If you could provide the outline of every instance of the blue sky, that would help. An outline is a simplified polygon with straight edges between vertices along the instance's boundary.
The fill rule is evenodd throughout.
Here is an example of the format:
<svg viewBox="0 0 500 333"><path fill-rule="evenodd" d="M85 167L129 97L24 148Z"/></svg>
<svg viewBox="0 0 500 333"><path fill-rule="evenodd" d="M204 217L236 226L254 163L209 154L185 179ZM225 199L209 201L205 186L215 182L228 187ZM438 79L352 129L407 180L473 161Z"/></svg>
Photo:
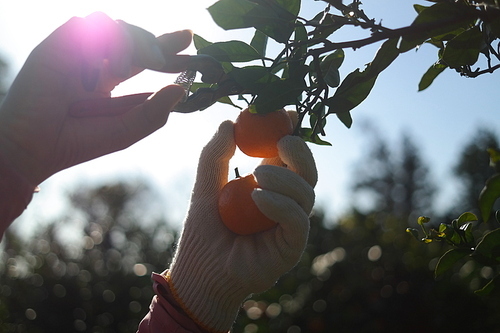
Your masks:
<svg viewBox="0 0 500 333"><path fill-rule="evenodd" d="M340 216L351 204L348 188L354 177L355 163L360 162L370 147L361 125L364 121L372 123L395 148L403 132L409 133L432 172L432 177L441 190L435 208L445 207L456 187L450 171L460 150L480 126L485 126L499 133L500 118L496 114L497 74L487 75L474 79L466 79L451 71L444 72L430 88L423 92L417 92L417 86L421 76L436 59L436 48L424 45L418 52L412 51L402 55L380 76L369 98L352 112L354 123L351 129L347 129L333 116L329 118L326 140L332 143L332 147L310 146L315 156L319 172L319 182L317 188L317 205L323 207L331 217ZM223 120L236 118L238 110L223 106L214 106L205 111L187 115L173 114L165 127L130 148L61 172L42 184L42 192L36 195L31 205L16 225L29 227L54 216L65 207L64 194L81 184L90 183L100 184L122 178L147 178L157 189L162 205L160 212L176 225L180 225L186 211L200 150ZM242 30L226 32L215 26L205 8L215 1L188 0L175 2L175 7L168 1L142 1L131 6L115 0L95 0L72 2L58 0L30 1L7 1L0 4L0 55L11 64L11 79L17 73L31 50L53 30L73 16L83 16L95 11L102 11L115 19L122 19L159 35L166 32L188 28L210 41L221 41L235 39L250 41L251 31ZM415 15L412 3L431 5L427 1L365 0L362 7L368 15L382 21L386 27L397 28L410 24ZM121 95L155 90L174 81L175 76L155 73L143 73L116 88L114 95ZM341 68L341 75L345 75L357 68L361 68L373 58L378 44L355 51L346 51L346 59ZM238 154L231 163L249 173L260 161ZM302 16L310 18L325 6L322 2L304 0ZM335 36L336 41L355 39L360 35L349 32ZM189 48L186 53L195 54L194 48Z"/></svg>

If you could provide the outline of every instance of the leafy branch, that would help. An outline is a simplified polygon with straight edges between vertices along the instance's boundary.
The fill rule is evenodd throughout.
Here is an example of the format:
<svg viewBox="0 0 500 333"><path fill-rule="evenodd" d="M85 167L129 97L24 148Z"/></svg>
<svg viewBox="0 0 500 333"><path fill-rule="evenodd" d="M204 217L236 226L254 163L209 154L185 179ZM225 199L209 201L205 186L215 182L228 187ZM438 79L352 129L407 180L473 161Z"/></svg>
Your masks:
<svg viewBox="0 0 500 333"><path fill-rule="evenodd" d="M500 151L489 149L491 165L497 172L487 180L485 185L478 198L480 213L480 218L470 212L465 212L450 223L440 223L438 230L425 228L430 221L429 217L419 217L417 221L425 237L421 238L418 229L408 228L406 231L414 236L417 240L427 243L444 241L452 247L441 256L435 268L435 276L439 277L449 270L458 262L464 258L469 257L481 266L495 267L500 268L500 229L497 225L500 221L500 211L492 214L494 204L500 197ZM488 295L494 291L498 292L500 288L500 273L475 293L482 295ZM481 234L480 229L488 221L486 234L477 237L477 234Z"/></svg>
<svg viewBox="0 0 500 333"><path fill-rule="evenodd" d="M413 22L405 27L393 29L383 26L364 12L359 0L345 3L341 0L325 0L325 9L309 19L299 16L301 0L220 0L207 9L216 23L225 30L249 28L256 30L250 44L240 41L210 43L199 36L195 36L195 44L200 54L208 54L222 62L227 74L250 94L251 98L240 98L248 101L255 112L264 113L293 104L300 116L296 132L306 140L320 144L330 144L319 138L324 135L327 116L334 114L349 128L352 123L351 111L368 97L379 75L401 54L425 44L435 45L438 50L438 59L423 76L418 86L419 91L428 88L445 69L452 69L467 77L474 77L495 71L500 68L500 49L497 41L500 37L500 10L495 0L480 2L472 0L433 0L431 6L414 5L417 15ZM339 69L345 57L344 49L359 49L378 42L383 42L372 61L362 69L357 68L341 79ZM337 42L332 42L336 32L346 27L367 30L370 35L361 39ZM273 58L267 55L269 39L282 47ZM482 54L486 60L486 68L472 68L479 60ZM305 117L309 117L309 126L304 124ZM242 67L237 67L235 63L248 63ZM226 98L222 102L233 103Z"/></svg>

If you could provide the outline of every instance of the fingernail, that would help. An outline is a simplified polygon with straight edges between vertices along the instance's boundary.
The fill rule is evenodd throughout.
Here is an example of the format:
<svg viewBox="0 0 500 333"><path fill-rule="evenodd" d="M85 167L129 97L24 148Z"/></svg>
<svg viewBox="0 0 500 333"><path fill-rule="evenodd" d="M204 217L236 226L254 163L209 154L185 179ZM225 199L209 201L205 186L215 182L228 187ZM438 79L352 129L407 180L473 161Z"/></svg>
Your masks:
<svg viewBox="0 0 500 333"><path fill-rule="evenodd" d="M123 26L130 35L133 43L133 58L134 65L144 68L154 69L158 70L164 67L166 63L163 53L157 43L156 37L151 33L141 28L127 23L123 21L116 21L122 26Z"/></svg>

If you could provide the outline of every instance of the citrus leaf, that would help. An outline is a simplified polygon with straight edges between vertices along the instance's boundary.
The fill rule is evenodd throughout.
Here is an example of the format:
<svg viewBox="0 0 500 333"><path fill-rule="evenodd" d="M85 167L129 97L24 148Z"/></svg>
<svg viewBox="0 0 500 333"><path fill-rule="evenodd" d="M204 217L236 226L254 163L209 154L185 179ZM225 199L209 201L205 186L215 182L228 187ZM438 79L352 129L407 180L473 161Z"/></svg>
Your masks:
<svg viewBox="0 0 500 333"><path fill-rule="evenodd" d="M216 101L219 102L223 104L227 104L237 108L239 109L243 109L241 107L233 103L230 97L229 96L225 96Z"/></svg>
<svg viewBox="0 0 500 333"><path fill-rule="evenodd" d="M214 43L209 42L200 36L196 34L194 34L193 37L193 42L196 49L199 50L212 44Z"/></svg>
<svg viewBox="0 0 500 333"><path fill-rule="evenodd" d="M451 268L452 268L455 263L459 260L470 254L473 251L466 249L450 249L445 253L441 256L436 266L434 274L436 278L440 276Z"/></svg>
<svg viewBox="0 0 500 333"><path fill-rule="evenodd" d="M329 113L345 113L351 110L362 102L370 93L380 72L387 68L397 57L399 53L397 46L398 39L389 39L380 46L374 59L366 68L363 72L358 69L350 73L343 81L337 89L334 95L325 102L329 109ZM348 127L351 125L352 119L350 115L344 114L339 119Z"/></svg>
<svg viewBox="0 0 500 333"><path fill-rule="evenodd" d="M359 68L356 70L347 75L338 88L333 96L326 100L326 104L329 108L329 113L347 113L362 102L369 94L377 78L366 75L366 72L360 72Z"/></svg>
<svg viewBox="0 0 500 333"><path fill-rule="evenodd" d="M219 61L224 62L246 62L262 58L255 48L241 41L233 40L235 41L220 42L214 43L200 49L198 51L199 54L206 54L211 56Z"/></svg>
<svg viewBox="0 0 500 333"><path fill-rule="evenodd" d="M421 44L426 40L432 37L442 35L460 28L468 28L474 21L474 10L459 3L440 2L426 8L418 8L421 10L415 20L412 22L411 27L416 28L410 33L402 37L400 48L401 52L405 52Z"/></svg>
<svg viewBox="0 0 500 333"><path fill-rule="evenodd" d="M377 75L387 68L398 56L400 52L397 46L399 38L392 38L383 43L378 50L374 59L369 65L370 75L374 76Z"/></svg>
<svg viewBox="0 0 500 333"><path fill-rule="evenodd" d="M305 27L302 23L298 22L295 28L294 41L297 42L303 42L308 40L308 36L307 31ZM302 58L306 55L307 49L307 44L304 44L304 45L298 48L297 47L297 51L294 55L294 58L298 60Z"/></svg>
<svg viewBox="0 0 500 333"><path fill-rule="evenodd" d="M430 7L421 5L417 4L414 4L413 6L416 12L419 14L424 10L427 8L428 8Z"/></svg>
<svg viewBox="0 0 500 333"><path fill-rule="evenodd" d="M487 180L485 186L482 190L479 196L479 205L481 216L483 221L487 221L490 217L493 207L493 206L496 201L500 196L500 174L495 174Z"/></svg>
<svg viewBox="0 0 500 333"><path fill-rule="evenodd" d="M259 6L251 1L243 0L219 0L207 9L215 23L225 30L245 28L252 27L251 23L246 20L246 15Z"/></svg>
<svg viewBox="0 0 500 333"><path fill-rule="evenodd" d="M458 35L447 43L442 55L442 60L450 67L455 68L467 65L473 65L478 59L480 52L480 48L483 41L483 36L478 26L465 31Z"/></svg>
<svg viewBox="0 0 500 333"><path fill-rule="evenodd" d="M461 214L457 221L458 221L458 225L461 226L466 223L468 222L477 221L478 219L476 215L470 212L466 212L462 214Z"/></svg>
<svg viewBox="0 0 500 333"><path fill-rule="evenodd" d="M285 9L296 17L299 14L301 5L301 0L277 0L277 4L278 2L280 6Z"/></svg>
<svg viewBox="0 0 500 333"><path fill-rule="evenodd" d="M418 87L418 91L422 91L426 89L431 85L438 75L442 73L447 67L448 66L439 63L435 63L430 67L422 77L419 83Z"/></svg>
<svg viewBox="0 0 500 333"><path fill-rule="evenodd" d="M252 1L244 0L220 0L208 8L208 10L212 17L215 23L225 30L246 28L253 27L281 43L286 43L294 30L294 24L296 16L287 9L295 11L294 6L287 7L288 9L284 8L275 0L256 0Z"/></svg>
<svg viewBox="0 0 500 333"><path fill-rule="evenodd" d="M345 112L336 113L337 116L340 121L348 128L350 128L351 127L353 122L352 117L349 111L345 111Z"/></svg>
<svg viewBox="0 0 500 333"><path fill-rule="evenodd" d="M265 57L268 39L268 36L258 30L256 30L250 44L259 54L261 57Z"/></svg>
<svg viewBox="0 0 500 333"><path fill-rule="evenodd" d="M491 294L494 290L498 290L498 289L500 286L500 275L497 275L491 280L482 288L478 290L474 291L475 294L481 296L486 296Z"/></svg>
<svg viewBox="0 0 500 333"><path fill-rule="evenodd" d="M500 228L487 233L483 238L477 245L474 251L473 256L475 260L483 264L488 265L497 265L500 261Z"/></svg>
<svg viewBox="0 0 500 333"><path fill-rule="evenodd" d="M304 90L305 88L305 83L297 80L283 79L268 83L263 90L258 93L257 97L254 101L254 107L257 113L267 113L284 107L287 105L295 104L297 100Z"/></svg>
<svg viewBox="0 0 500 333"><path fill-rule="evenodd" d="M268 69L262 66L249 66L241 68L234 68L229 74L229 76L245 89L250 91L255 94L259 94L269 83L279 80L277 76L269 72Z"/></svg>
<svg viewBox="0 0 500 333"><path fill-rule="evenodd" d="M331 53L324 58L323 58L320 64L320 67L325 83L331 87L337 87L340 83L340 74L339 69L344 59L344 52L341 48Z"/></svg>
<svg viewBox="0 0 500 333"><path fill-rule="evenodd" d="M300 132L301 134L301 138L305 141L320 145L328 146L332 146L333 145L329 142L325 141L321 139L320 138L318 134L315 135L312 128L301 128Z"/></svg>

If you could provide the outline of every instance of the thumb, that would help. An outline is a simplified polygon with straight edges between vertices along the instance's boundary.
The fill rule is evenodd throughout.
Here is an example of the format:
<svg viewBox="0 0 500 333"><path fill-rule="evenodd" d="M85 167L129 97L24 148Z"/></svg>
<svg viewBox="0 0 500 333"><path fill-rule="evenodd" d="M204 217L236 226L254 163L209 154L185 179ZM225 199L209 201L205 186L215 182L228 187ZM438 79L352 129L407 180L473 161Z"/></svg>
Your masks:
<svg viewBox="0 0 500 333"><path fill-rule="evenodd" d="M194 185L192 202L197 199L218 201L218 194L220 190L227 182L229 167L229 161L234 154L236 146L234 140L234 124L229 120L221 123L218 130L202 151L199 161L195 185Z"/></svg>
<svg viewBox="0 0 500 333"><path fill-rule="evenodd" d="M181 86L175 85L171 85L166 87L165 87L156 93L148 100L143 105L143 110L139 113L144 113L145 118L149 124L145 127L151 126L151 133L166 124L166 122L171 111L175 106L185 95L185 90Z"/></svg>

